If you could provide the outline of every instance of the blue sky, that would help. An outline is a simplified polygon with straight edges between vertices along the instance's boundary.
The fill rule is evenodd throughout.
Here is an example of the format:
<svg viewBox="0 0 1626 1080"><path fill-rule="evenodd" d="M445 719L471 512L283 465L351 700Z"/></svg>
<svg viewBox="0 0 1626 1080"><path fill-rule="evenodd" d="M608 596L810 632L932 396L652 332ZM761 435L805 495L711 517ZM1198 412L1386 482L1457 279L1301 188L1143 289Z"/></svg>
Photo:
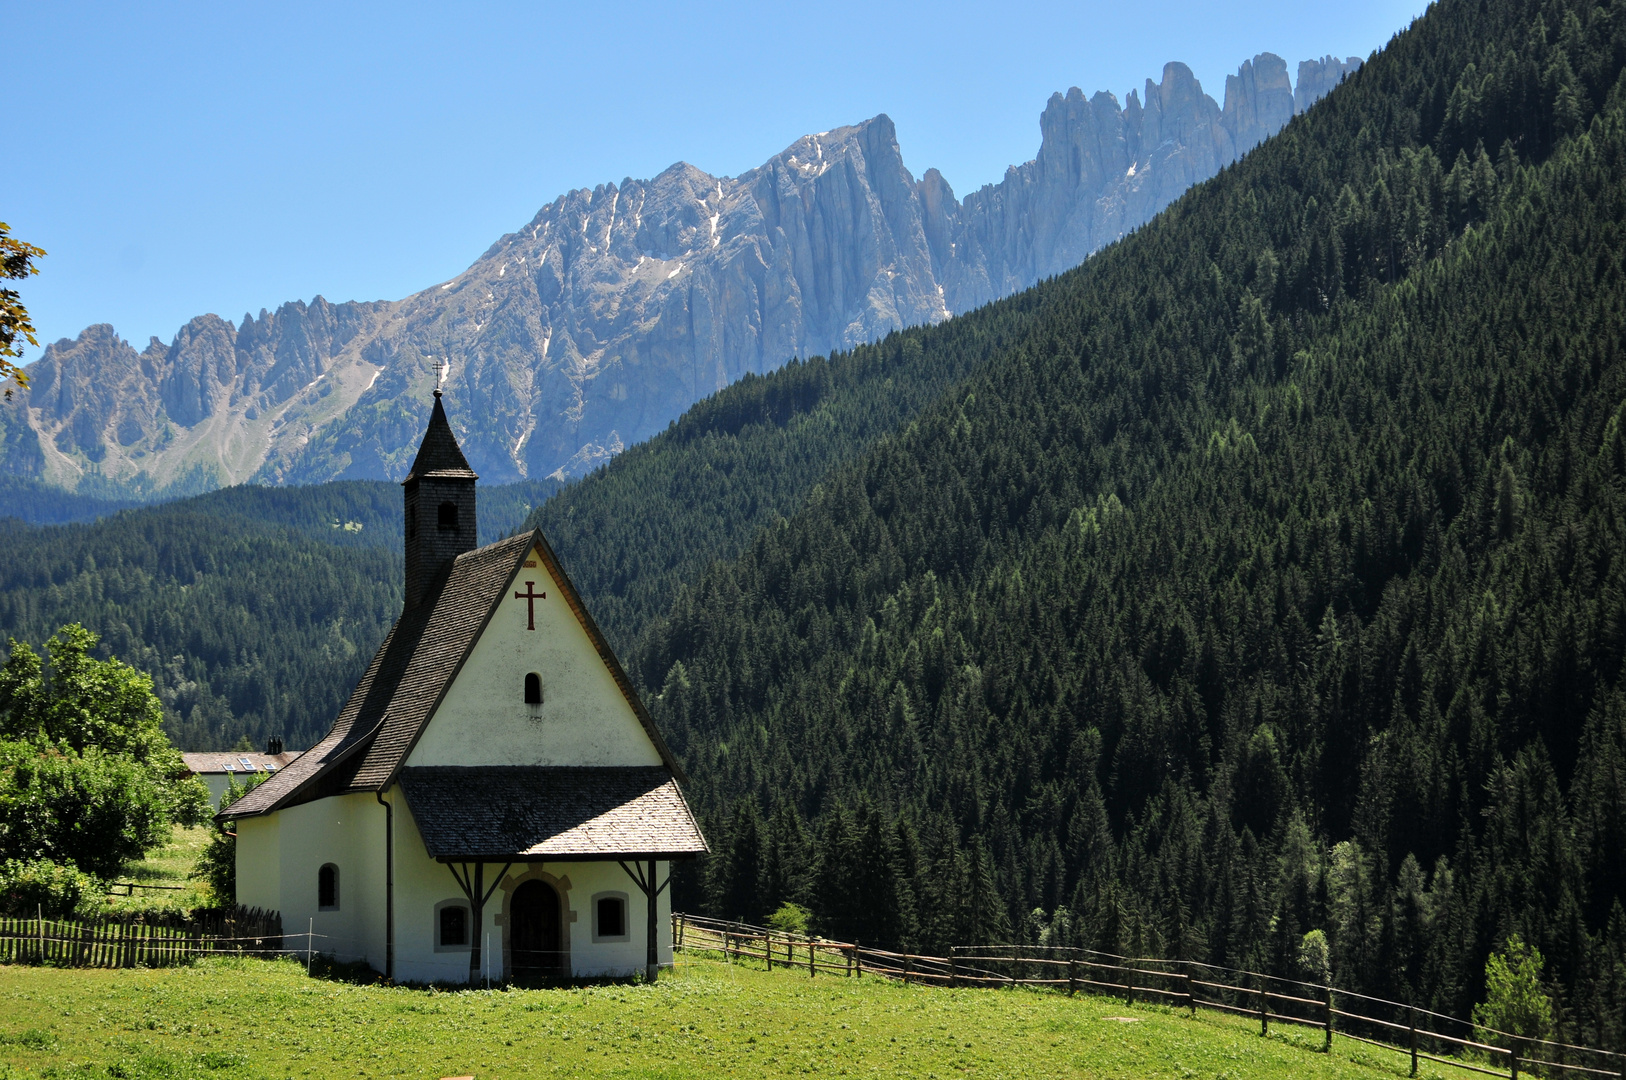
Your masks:
<svg viewBox="0 0 1626 1080"><path fill-rule="evenodd" d="M9 155L0 180L0 220L50 253L22 290L45 342L109 321L140 349L151 334L168 342L184 320L210 310L229 318L320 293L332 300L398 298L454 275L555 196L574 187L652 176L678 159L729 176L753 167L801 136L886 112L894 119L906 163L917 176L936 165L962 196L1038 150L1038 115L1050 93L1073 85L1123 96L1174 59L1186 61L1216 100L1241 60L1266 50L1296 61L1329 53L1367 56L1423 11L1421 0L1096 3L569 4L96 4L0 0L13 78L6 89Z"/></svg>

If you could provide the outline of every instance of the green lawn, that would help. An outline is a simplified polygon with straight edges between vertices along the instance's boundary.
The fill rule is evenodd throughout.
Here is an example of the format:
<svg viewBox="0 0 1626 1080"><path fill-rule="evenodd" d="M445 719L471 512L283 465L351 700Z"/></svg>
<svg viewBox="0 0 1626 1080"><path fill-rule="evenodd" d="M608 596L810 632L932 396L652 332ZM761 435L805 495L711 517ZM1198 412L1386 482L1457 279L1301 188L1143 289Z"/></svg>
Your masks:
<svg viewBox="0 0 1626 1080"><path fill-rule="evenodd" d="M189 908L205 905L209 898L203 882L188 878L208 840L209 830L207 826L190 827L175 826L170 842L144 859L129 865L115 877L117 881L150 885L181 886L181 891L170 889L135 889L132 896L119 896L109 899L108 911L144 910L154 908Z"/></svg>
<svg viewBox="0 0 1626 1080"><path fill-rule="evenodd" d="M944 990L830 977L816 979L687 957L655 986L617 985L573 989L440 992L310 979L297 962L221 959L186 968L106 971L0 967L0 1077L235 1078L515 1076L654 1077L862 1076L969 1077L1372 1078L1405 1076L1406 1058L1342 1039L1331 1056L1319 1053L1319 1032L1259 1038L1256 1025L1212 1014L1187 1015L1103 998L1018 990Z"/></svg>

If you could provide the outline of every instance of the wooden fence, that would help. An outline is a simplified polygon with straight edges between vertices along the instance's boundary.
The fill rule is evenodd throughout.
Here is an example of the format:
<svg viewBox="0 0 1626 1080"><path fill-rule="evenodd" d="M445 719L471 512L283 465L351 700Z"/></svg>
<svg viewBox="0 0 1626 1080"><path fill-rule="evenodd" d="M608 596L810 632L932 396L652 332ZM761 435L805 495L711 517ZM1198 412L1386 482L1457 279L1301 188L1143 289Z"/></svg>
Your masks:
<svg viewBox="0 0 1626 1080"><path fill-rule="evenodd" d="M35 918L0 918L0 963L47 964L76 967L116 967L159 966L183 962L199 955L222 953L269 955L285 952L280 914L255 908L240 908L232 911L210 912L184 922L151 923L114 917L82 921Z"/></svg>
<svg viewBox="0 0 1626 1080"><path fill-rule="evenodd" d="M1258 1019L1263 1036L1273 1023L1306 1027L1324 1032L1323 1049L1330 1052L1335 1035L1408 1055L1413 1077L1422 1061L1515 1080L1522 1075L1626 1077L1626 1055L1545 1040L1523 1039L1422 1008L1322 985L1189 961L1131 958L1082 949L1001 945L954 947L947 956L925 956L787 934L769 928L673 913L673 948L718 953L726 959L752 959L768 965L857 978L867 975L932 986L1000 988L1037 987L1074 994L1081 991L1121 996L1127 1002L1154 1002L1195 1013L1199 1007Z"/></svg>

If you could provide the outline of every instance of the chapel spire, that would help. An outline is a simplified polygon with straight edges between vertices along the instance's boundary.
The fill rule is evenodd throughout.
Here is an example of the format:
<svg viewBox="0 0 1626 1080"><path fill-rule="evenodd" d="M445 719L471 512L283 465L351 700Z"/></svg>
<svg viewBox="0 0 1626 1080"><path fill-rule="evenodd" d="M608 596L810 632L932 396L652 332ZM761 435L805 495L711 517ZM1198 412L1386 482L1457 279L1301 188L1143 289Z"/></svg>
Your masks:
<svg viewBox="0 0 1626 1080"><path fill-rule="evenodd" d="M430 421L417 454L403 483L405 507L405 607L410 608L422 600L440 573L457 555L477 547L476 492L477 475L470 467L447 420L442 401L442 391L437 387Z"/></svg>

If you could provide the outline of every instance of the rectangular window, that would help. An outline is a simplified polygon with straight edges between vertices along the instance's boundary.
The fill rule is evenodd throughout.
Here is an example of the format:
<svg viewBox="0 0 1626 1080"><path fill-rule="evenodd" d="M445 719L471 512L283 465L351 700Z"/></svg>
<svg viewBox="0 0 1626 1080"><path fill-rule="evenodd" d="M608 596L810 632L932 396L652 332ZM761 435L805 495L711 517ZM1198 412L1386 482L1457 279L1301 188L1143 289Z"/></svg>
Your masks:
<svg viewBox="0 0 1626 1080"><path fill-rule="evenodd" d="M620 896L602 896L596 899L596 938L623 938L627 936L626 917L626 900Z"/></svg>
<svg viewBox="0 0 1626 1080"><path fill-rule="evenodd" d="M441 948L468 946L468 909L461 906L449 905L441 908L439 912L439 944Z"/></svg>

